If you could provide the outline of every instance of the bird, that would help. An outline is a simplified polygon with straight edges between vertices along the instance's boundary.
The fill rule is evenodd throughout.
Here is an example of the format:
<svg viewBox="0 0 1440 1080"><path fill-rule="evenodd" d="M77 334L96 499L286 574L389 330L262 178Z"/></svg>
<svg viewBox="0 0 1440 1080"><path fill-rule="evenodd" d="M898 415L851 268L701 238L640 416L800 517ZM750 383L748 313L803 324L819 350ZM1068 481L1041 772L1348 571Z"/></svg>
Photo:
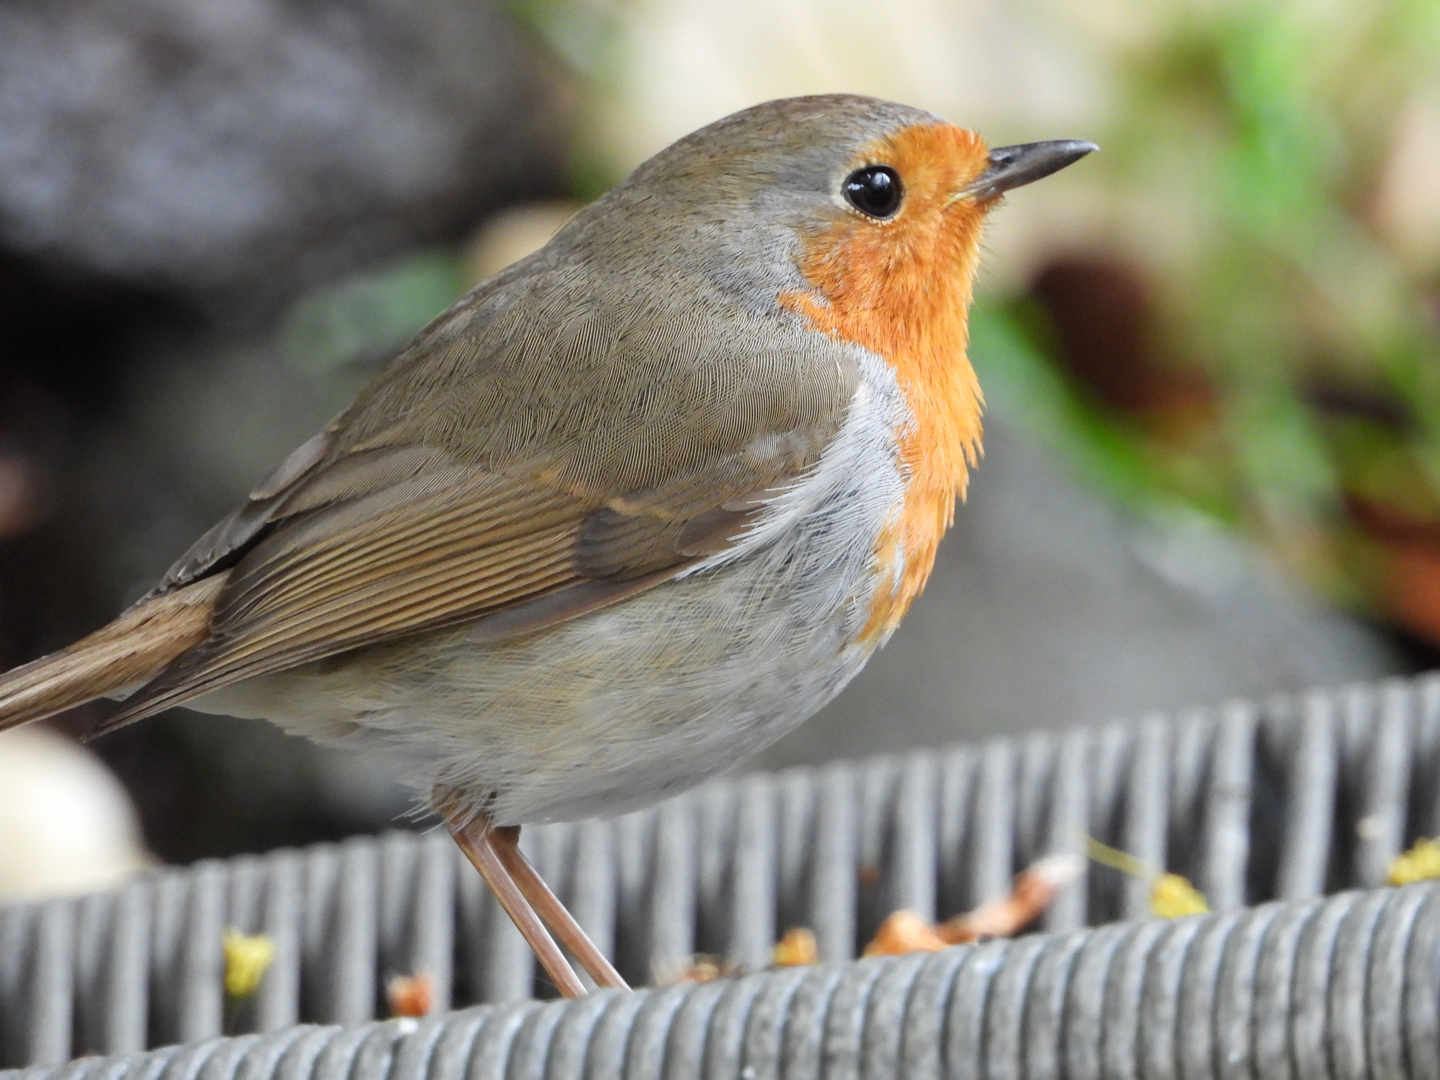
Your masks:
<svg viewBox="0 0 1440 1080"><path fill-rule="evenodd" d="M1066 167L1097 148L1084 140L1054 140L989 149L980 136L917 108L858 95L832 94L767 101L714 122L664 149L565 224L543 248L483 281L430 323L318 434L293 451L123 615L75 644L0 676L0 730L109 698L95 736L175 706L271 721L292 733L377 754L437 812L566 997L587 992L560 944L601 988L627 985L518 849L522 825L619 812L680 791L771 743L831 700L890 635L922 588L981 449L983 398L967 356L967 321L985 219L1006 192Z"/></svg>

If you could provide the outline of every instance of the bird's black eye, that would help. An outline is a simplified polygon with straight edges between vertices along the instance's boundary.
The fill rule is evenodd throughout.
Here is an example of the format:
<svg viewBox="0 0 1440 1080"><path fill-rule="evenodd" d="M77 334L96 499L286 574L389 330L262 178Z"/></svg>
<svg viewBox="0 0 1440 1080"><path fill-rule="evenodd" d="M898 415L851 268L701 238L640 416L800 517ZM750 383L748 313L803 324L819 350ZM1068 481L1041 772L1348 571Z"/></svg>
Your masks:
<svg viewBox="0 0 1440 1080"><path fill-rule="evenodd" d="M842 190L847 201L857 209L869 216L882 219L892 216L900 206L903 190L898 172L888 166L878 165L864 167L850 174L843 183Z"/></svg>

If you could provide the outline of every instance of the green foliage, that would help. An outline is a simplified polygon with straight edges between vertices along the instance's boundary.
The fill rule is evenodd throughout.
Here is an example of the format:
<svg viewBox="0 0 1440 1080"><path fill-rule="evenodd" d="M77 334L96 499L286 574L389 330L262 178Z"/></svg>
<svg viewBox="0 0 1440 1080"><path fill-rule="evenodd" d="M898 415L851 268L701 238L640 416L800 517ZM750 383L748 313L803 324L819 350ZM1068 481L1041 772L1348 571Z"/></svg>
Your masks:
<svg viewBox="0 0 1440 1080"><path fill-rule="evenodd" d="M1337 596L1353 599L1373 591L1373 536L1350 515L1355 502L1375 503L1418 525L1440 529L1440 330L1436 267L1417 269L1392 250L1372 219L1376 193L1402 110L1418 83L1436 84L1440 63L1440 4L1410 0L1317 4L1292 2L1179 4L1152 39L1121 52L1122 104L1093 167L1106 171L1123 257L1140 264L1156 284L1163 362L1202 378L1214 394L1210 412L1177 439L1173 427L1107 413L1066 377L1053 337L1013 305L980 312L974 352L1010 416L1026 416L1092 480L1130 504L1145 506L1176 499L1256 534L1297 571ZM1166 243L1151 243L1145 227L1160 221Z"/></svg>
<svg viewBox="0 0 1440 1080"><path fill-rule="evenodd" d="M294 305L282 328L283 347L291 362L317 379L359 380L371 366L389 358L436 315L450 306L464 289L464 271L458 259L444 252L425 251L313 294Z"/></svg>

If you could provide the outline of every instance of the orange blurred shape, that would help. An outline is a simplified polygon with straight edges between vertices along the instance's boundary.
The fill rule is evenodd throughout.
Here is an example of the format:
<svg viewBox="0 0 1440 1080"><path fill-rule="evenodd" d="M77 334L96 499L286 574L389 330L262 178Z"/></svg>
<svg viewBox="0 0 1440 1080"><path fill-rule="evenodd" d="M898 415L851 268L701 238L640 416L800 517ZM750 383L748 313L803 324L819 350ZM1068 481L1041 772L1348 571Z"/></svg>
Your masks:
<svg viewBox="0 0 1440 1080"><path fill-rule="evenodd" d="M386 985L386 997L393 1017L422 1017L430 1013L434 1006L434 990L432 978L426 974L394 976Z"/></svg>
<svg viewBox="0 0 1440 1080"><path fill-rule="evenodd" d="M1388 580L1383 604L1389 615L1407 630L1436 644L1440 644L1440 545L1411 542L1389 544L1390 558Z"/></svg>
<svg viewBox="0 0 1440 1080"><path fill-rule="evenodd" d="M1060 890L1078 879L1085 872L1085 859L1078 854L1062 853L1044 857L1016 876L1010 896L985 903L970 912L951 919L938 928L938 933L947 944L961 944L994 937L1009 937L1028 927L1050 907Z"/></svg>
<svg viewBox="0 0 1440 1080"><path fill-rule="evenodd" d="M776 967L791 967L812 965L818 962L818 945L814 933L806 927L793 927L787 930L773 951L772 960Z"/></svg>
<svg viewBox="0 0 1440 1080"><path fill-rule="evenodd" d="M928 921L915 912L906 910L892 912L881 924L872 940L866 947L863 953L865 957L898 955L919 951L938 951L949 944Z"/></svg>
<svg viewBox="0 0 1440 1080"><path fill-rule="evenodd" d="M1086 865L1084 857L1074 853L1060 853L1044 857L1016 876L1011 893L935 926L913 911L898 910L885 919L864 951L863 956L887 956L919 951L936 951L950 945L964 944L990 938L1012 936L1036 921L1051 905L1060 891L1083 876Z"/></svg>

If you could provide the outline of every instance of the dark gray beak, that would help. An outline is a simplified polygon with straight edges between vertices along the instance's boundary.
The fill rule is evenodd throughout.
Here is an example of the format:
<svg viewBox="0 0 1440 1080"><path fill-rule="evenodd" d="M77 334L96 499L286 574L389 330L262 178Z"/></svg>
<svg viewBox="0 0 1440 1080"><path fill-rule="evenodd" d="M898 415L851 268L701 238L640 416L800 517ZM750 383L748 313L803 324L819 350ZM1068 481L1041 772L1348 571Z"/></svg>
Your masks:
<svg viewBox="0 0 1440 1080"><path fill-rule="evenodd" d="M1053 140L997 148L990 150L988 167L960 194L981 201L997 197L1005 192L1048 176L1068 166L1098 148L1094 143L1080 140Z"/></svg>

